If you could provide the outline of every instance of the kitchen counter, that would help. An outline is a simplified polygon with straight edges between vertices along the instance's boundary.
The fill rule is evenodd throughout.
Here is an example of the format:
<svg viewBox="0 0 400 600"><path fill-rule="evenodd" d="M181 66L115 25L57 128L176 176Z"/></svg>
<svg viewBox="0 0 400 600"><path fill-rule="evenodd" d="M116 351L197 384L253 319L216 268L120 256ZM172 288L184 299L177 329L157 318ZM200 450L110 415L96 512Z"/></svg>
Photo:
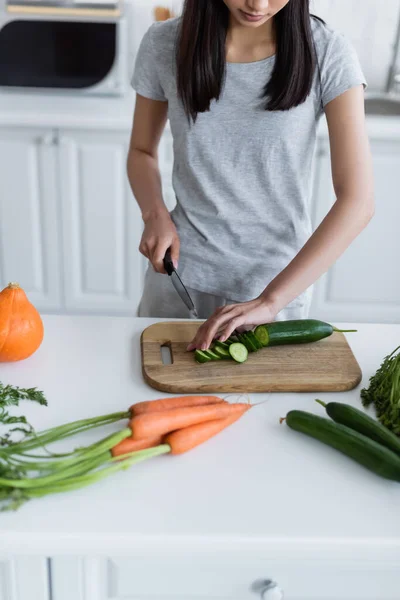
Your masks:
<svg viewBox="0 0 400 600"><path fill-rule="evenodd" d="M300 551L302 557L341 559L356 555L359 561L373 560L376 555L392 564L400 561L400 484L381 479L335 451L280 424L278 419L295 407L323 414L323 409L314 402L316 393L295 394L253 394L251 400L260 404L229 429L200 447L181 457L163 456L133 467L85 489L29 502L15 513L3 513L0 517L1 554L99 554L163 551L201 552L206 545L215 552L229 547L244 553L247 545L287 557ZM26 416L38 430L73 420L123 410L134 402L166 396L148 387L142 379L140 360L140 332L155 320L122 318L45 316L45 338L41 348L27 361L0 365L1 382L27 387L36 386L45 392L49 407L21 404L18 411ZM363 384L351 392L318 394L323 399L341 401L360 406L359 391L383 360L400 342L400 325L358 325L358 333L346 335L363 371ZM80 436L79 443L98 439L98 431ZM106 431L119 429L117 424ZM352 324L334 323L339 327Z"/></svg>
<svg viewBox="0 0 400 600"><path fill-rule="evenodd" d="M22 93L0 90L0 126L70 128L78 128L123 131L130 132L135 102L135 94L127 82L127 90L124 95L113 97L80 96L76 94L39 92ZM369 137L376 139L398 139L400 135L400 116L374 115L367 115L366 124ZM323 115L319 122L317 130L317 137L323 139L328 138L328 130L326 120ZM169 131L169 121L165 126Z"/></svg>
<svg viewBox="0 0 400 600"><path fill-rule="evenodd" d="M50 93L35 91L22 93L0 90L0 127L11 127L82 128L121 131L130 131L132 123L135 95L127 83L127 94L113 97L89 96L70 93Z"/></svg>

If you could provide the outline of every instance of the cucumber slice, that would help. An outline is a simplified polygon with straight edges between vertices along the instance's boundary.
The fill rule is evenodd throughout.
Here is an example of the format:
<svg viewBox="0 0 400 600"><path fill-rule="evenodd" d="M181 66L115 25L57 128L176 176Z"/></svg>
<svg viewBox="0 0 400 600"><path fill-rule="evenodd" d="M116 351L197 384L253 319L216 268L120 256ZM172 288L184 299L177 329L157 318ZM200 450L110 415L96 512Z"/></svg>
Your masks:
<svg viewBox="0 0 400 600"><path fill-rule="evenodd" d="M253 343L256 347L257 350L259 350L263 348L262 344L261 343L258 339L254 333L254 331L248 331L247 334L249 338Z"/></svg>
<svg viewBox="0 0 400 600"><path fill-rule="evenodd" d="M221 360L221 357L217 354L213 351L215 350L207 349L209 350L202 351L212 360Z"/></svg>
<svg viewBox="0 0 400 600"><path fill-rule="evenodd" d="M228 344L237 343L239 342L239 339L237 335L231 335L227 340L227 342Z"/></svg>
<svg viewBox="0 0 400 600"><path fill-rule="evenodd" d="M248 352L254 352L255 350L248 340L246 335L244 333L240 333L239 336L239 341L247 348Z"/></svg>
<svg viewBox="0 0 400 600"><path fill-rule="evenodd" d="M239 363L243 363L247 360L248 356L248 351L246 347L246 346L241 343L234 343L230 345L229 350L231 356L235 361Z"/></svg>
<svg viewBox="0 0 400 600"><path fill-rule="evenodd" d="M230 359L231 357L229 351L222 347L218 346L217 345L214 352L223 359Z"/></svg>
<svg viewBox="0 0 400 600"><path fill-rule="evenodd" d="M257 339L263 347L267 347L269 343L269 334L266 326L264 325L260 325L255 328L254 334Z"/></svg>
<svg viewBox="0 0 400 600"><path fill-rule="evenodd" d="M210 362L212 359L202 351L200 350L196 350L195 353L195 358L198 363L203 363Z"/></svg>
<svg viewBox="0 0 400 600"><path fill-rule="evenodd" d="M225 349L225 350L229 350L229 346L231 345L225 342L222 342L218 340L215 343L215 348L219 347Z"/></svg>
<svg viewBox="0 0 400 600"><path fill-rule="evenodd" d="M243 335L247 341L248 345L251 349L252 352L256 352L258 349L258 347L256 343L254 343L254 342L249 334L249 332L245 332Z"/></svg>

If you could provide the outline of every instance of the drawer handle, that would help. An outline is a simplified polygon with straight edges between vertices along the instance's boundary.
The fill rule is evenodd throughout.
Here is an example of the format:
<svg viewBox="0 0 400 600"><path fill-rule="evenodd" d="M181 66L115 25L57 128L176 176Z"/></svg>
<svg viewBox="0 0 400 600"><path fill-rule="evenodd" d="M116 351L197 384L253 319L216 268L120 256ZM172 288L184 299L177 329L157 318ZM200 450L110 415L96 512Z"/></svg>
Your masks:
<svg viewBox="0 0 400 600"><path fill-rule="evenodd" d="M251 591L260 594L261 600L284 600L284 593L279 587L277 583L270 579L266 579L262 580L261 579L254 582L251 587Z"/></svg>

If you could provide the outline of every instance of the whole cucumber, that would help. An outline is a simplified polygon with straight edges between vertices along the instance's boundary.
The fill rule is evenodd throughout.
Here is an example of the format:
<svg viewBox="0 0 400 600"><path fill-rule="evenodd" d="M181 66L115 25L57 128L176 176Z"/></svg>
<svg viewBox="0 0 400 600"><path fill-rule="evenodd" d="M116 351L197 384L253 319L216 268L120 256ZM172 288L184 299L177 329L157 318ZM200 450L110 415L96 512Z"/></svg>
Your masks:
<svg viewBox="0 0 400 600"><path fill-rule="evenodd" d="M400 438L390 431L383 425L360 410L352 406L343 403L331 402L327 404L317 400L325 409L327 413L335 422L346 426L366 436L384 446L390 449L400 456Z"/></svg>
<svg viewBox="0 0 400 600"><path fill-rule="evenodd" d="M353 330L338 330L330 324L319 320L309 319L295 320L278 321L258 326L253 333L264 347L274 345L290 344L309 343L318 341L331 335L335 331L343 332L348 331L355 331Z"/></svg>
<svg viewBox="0 0 400 600"><path fill-rule="evenodd" d="M351 458L371 471L387 479L400 482L400 458L394 452L363 435L345 426L307 412L298 410L291 410L286 417L286 422L289 427L312 437L336 449Z"/></svg>

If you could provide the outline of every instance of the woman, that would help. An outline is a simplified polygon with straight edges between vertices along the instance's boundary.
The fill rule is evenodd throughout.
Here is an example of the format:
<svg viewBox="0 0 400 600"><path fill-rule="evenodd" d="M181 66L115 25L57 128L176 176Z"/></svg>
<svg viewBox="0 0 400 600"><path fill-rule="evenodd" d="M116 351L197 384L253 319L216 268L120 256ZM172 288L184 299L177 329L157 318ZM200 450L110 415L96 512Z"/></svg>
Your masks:
<svg viewBox="0 0 400 600"><path fill-rule="evenodd" d="M163 258L169 246L176 267L193 298L200 317L207 319L188 348L208 348L214 337L225 340L234 330L280 319L307 318L309 311L313 284L329 269L369 222L374 212L371 158L365 126L364 105L365 79L353 48L343 36L309 13L309 0L186 0L181 17L152 25L145 34L138 52L132 83L137 95L128 162L128 174L132 189L143 214L144 230L139 250L150 260L138 315L149 317L187 317L187 313L164 271ZM333 181L337 201L312 235L308 207L312 182L312 165L318 120L325 111L329 130ZM163 203L156 147L169 117L174 149L173 185L178 204L170 214Z"/></svg>

